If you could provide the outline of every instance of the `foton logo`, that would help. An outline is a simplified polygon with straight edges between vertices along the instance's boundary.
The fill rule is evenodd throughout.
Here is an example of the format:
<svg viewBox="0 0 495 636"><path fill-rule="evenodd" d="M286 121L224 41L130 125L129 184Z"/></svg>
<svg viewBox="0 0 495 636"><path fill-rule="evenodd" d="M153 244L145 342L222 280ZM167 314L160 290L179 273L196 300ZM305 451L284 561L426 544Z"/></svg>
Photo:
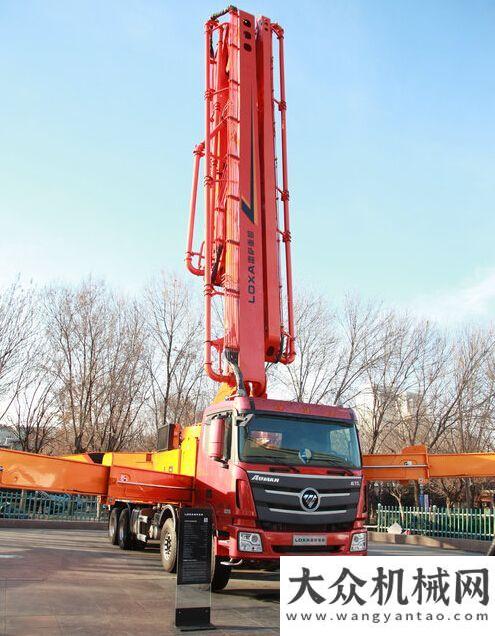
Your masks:
<svg viewBox="0 0 495 636"><path fill-rule="evenodd" d="M277 483L281 480L280 479L276 477L271 477L259 475L255 475L250 479L253 481L257 481L273 483Z"/></svg>
<svg viewBox="0 0 495 636"><path fill-rule="evenodd" d="M307 488L301 492L299 496L302 509L307 511L312 512L318 509L320 502L320 497L319 492L312 488Z"/></svg>

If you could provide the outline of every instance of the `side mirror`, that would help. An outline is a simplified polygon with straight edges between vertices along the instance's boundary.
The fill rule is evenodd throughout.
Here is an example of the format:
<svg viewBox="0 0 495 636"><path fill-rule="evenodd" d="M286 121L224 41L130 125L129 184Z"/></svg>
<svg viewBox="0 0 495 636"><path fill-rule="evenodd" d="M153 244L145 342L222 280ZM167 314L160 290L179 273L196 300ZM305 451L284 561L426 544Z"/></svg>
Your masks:
<svg viewBox="0 0 495 636"><path fill-rule="evenodd" d="M208 453L210 458L216 461L220 461L223 457L223 453L225 429L225 420L222 418L215 418L211 420L210 429Z"/></svg>

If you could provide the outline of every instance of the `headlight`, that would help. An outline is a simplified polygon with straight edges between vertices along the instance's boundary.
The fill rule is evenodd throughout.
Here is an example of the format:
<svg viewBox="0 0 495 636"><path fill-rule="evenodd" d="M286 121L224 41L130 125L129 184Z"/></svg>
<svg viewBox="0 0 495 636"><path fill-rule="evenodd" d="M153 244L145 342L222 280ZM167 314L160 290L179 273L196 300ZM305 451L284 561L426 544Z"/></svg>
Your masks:
<svg viewBox="0 0 495 636"><path fill-rule="evenodd" d="M367 532L361 532L353 534L351 542L350 551L353 552L359 552L367 550Z"/></svg>
<svg viewBox="0 0 495 636"><path fill-rule="evenodd" d="M243 532L239 532L238 536L239 550L246 552L262 552L262 544L260 535L257 533Z"/></svg>

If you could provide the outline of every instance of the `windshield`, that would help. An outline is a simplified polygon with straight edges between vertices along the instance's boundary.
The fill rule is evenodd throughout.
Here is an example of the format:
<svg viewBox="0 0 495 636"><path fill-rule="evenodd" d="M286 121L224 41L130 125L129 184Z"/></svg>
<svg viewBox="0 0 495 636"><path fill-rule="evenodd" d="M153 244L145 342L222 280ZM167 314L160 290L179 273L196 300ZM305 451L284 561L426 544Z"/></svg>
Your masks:
<svg viewBox="0 0 495 636"><path fill-rule="evenodd" d="M268 415L258 415L251 418L245 426L239 427L239 456L242 461L257 463L276 463L290 465L329 466L342 466L350 468L360 468L361 462L355 425L336 421L280 417Z"/></svg>

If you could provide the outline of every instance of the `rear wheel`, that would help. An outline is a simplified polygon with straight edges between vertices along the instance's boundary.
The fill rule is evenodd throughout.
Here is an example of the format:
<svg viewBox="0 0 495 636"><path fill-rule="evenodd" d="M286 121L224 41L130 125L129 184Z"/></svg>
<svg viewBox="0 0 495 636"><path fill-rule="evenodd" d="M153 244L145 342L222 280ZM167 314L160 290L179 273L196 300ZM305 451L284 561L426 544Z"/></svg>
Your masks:
<svg viewBox="0 0 495 636"><path fill-rule="evenodd" d="M217 592L223 590L227 585L229 581L231 573L231 567L222 565L220 557L215 558L215 563L211 583L211 588L212 592Z"/></svg>
<svg viewBox="0 0 495 636"><path fill-rule="evenodd" d="M118 544L118 525L120 513L120 508L113 508L110 513L108 525L108 534L111 544L116 545Z"/></svg>
<svg viewBox="0 0 495 636"><path fill-rule="evenodd" d="M147 543L148 542L135 538L133 540L132 550L141 551L145 550Z"/></svg>
<svg viewBox="0 0 495 636"><path fill-rule="evenodd" d="M160 537L160 551L163 568L168 572L176 572L177 544L177 536L175 526L173 519L167 519L162 527Z"/></svg>
<svg viewBox="0 0 495 636"><path fill-rule="evenodd" d="M121 512L119 517L118 524L118 544L120 548L124 550L128 550L132 549L133 540L130 529L130 513L128 508L124 508Z"/></svg>

